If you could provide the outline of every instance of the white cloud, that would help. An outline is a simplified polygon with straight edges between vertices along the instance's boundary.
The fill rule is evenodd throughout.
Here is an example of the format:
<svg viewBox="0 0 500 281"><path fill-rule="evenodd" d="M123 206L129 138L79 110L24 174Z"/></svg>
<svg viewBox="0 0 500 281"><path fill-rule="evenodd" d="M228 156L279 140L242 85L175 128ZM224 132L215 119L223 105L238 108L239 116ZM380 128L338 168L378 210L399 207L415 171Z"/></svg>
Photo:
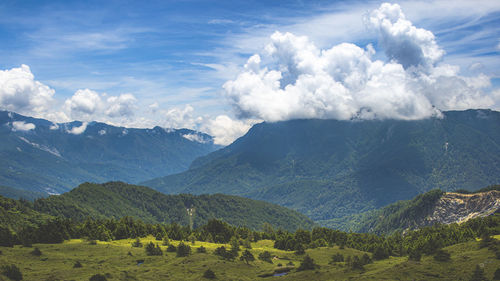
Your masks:
<svg viewBox="0 0 500 281"><path fill-rule="evenodd" d="M208 120L202 127L202 130L206 131L209 134L214 137L214 143L221 145L228 145L234 141L237 138L245 134L251 127L253 125L259 122L259 120L247 119L249 120L232 120L229 116L225 115L220 115L213 119Z"/></svg>
<svg viewBox="0 0 500 281"><path fill-rule="evenodd" d="M170 109L162 113L163 120L160 121L163 127L172 128L185 128L192 129L197 128L199 124L203 123L203 118L198 116L199 117L194 117L194 108L189 105L185 105L184 108L180 108L176 107Z"/></svg>
<svg viewBox="0 0 500 281"><path fill-rule="evenodd" d="M307 37L286 33L275 32L271 37L271 43L267 45L264 51L249 58L243 72L234 80L228 81L223 86L229 99L240 118L255 118L270 121L276 121L300 118L328 118L345 120L356 118L366 119L381 118L389 118L411 120L441 115L439 110L445 110L487 107L493 106L493 100L480 90L490 84L487 76L469 77L460 77L458 67L444 64L438 64L445 52L436 43L434 35L430 31L414 27L406 18L397 4L382 4L379 8L370 13L367 22L373 28L379 31L382 43L390 62L371 59L375 52L370 44L365 49L349 43L342 43L325 50L318 49Z"/></svg>
<svg viewBox="0 0 500 281"><path fill-rule="evenodd" d="M36 127L36 125L32 123L27 123L23 121L16 121L12 122L12 131L25 131L34 130Z"/></svg>
<svg viewBox="0 0 500 281"><path fill-rule="evenodd" d="M202 135L194 133L190 133L192 134L188 134L182 135L182 137L191 141L201 143L207 143L211 140L207 139L205 139Z"/></svg>
<svg viewBox="0 0 500 281"><path fill-rule="evenodd" d="M55 91L46 85L34 79L34 76L28 66L23 64L18 68L13 68L9 70L0 70L0 109L12 111L33 116L40 117L48 111L52 109L53 97Z"/></svg>
<svg viewBox="0 0 500 281"><path fill-rule="evenodd" d="M99 94L98 92L88 89L81 89L76 91L74 95L65 101L64 109L68 114L72 118L76 120L91 121L100 121L121 124L125 124L133 116L136 109L137 99L131 94L122 94L118 96L111 96L109 97L105 94Z"/></svg>
<svg viewBox="0 0 500 281"><path fill-rule="evenodd" d="M78 135L79 135L85 132L86 129L88 124L87 122L84 122L80 125L82 126L76 127L77 126L70 128L72 129L67 129L66 132L71 134Z"/></svg>

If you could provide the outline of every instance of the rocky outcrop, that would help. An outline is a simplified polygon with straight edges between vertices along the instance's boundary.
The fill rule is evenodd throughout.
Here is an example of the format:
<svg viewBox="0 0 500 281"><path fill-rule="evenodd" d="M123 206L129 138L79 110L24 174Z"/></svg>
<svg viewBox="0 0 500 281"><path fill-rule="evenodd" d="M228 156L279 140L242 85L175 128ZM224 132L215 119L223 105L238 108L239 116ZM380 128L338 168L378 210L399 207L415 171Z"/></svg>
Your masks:
<svg viewBox="0 0 500 281"><path fill-rule="evenodd" d="M470 219L478 217L484 217L492 214L498 211L500 207L500 191L493 190L491 191L472 194L450 193L445 193L437 202L431 215L427 216L424 220L423 225L432 225L438 223L446 224L455 223L463 223Z"/></svg>

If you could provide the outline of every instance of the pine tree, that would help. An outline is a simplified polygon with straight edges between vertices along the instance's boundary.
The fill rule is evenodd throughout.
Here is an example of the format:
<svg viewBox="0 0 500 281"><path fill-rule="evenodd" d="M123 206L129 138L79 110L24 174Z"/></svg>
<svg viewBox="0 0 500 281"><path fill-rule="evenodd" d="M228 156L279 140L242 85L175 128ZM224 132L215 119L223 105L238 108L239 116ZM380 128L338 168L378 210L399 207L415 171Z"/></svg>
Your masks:
<svg viewBox="0 0 500 281"><path fill-rule="evenodd" d="M240 258L241 262L242 261L244 260L248 265L250 261L254 261L255 259L255 258L251 252L247 250L245 250L242 254Z"/></svg>

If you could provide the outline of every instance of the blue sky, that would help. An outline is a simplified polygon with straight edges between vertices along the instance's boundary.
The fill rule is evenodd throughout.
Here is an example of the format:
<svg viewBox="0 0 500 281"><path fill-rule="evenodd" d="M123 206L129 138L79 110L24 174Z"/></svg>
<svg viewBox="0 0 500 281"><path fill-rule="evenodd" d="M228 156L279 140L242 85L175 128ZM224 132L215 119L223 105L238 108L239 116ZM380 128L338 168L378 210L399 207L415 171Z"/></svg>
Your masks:
<svg viewBox="0 0 500 281"><path fill-rule="evenodd" d="M37 81L53 90L50 102L51 109L32 110L28 107L19 107L19 112L64 121L46 111L59 111L66 105L66 117L70 119L93 119L126 126L183 126L203 130L215 134L230 130L227 126L240 126L229 139L233 139L250 125L261 120L273 121L305 116L299 114L276 118L267 117L263 110L253 110L239 101L246 93L230 91L222 86L228 81L237 81L249 57L255 54L262 54L271 41L270 36L277 31L305 37L319 49L324 50L344 42L352 43L363 48L372 43L374 51L373 60L389 61L388 54L380 40L380 33L366 26L366 17L371 11L380 7L381 1L145 1L7 1L0 2L0 70L6 71L26 65ZM448 64L461 68L456 74L462 77L477 77L482 74L491 83L480 88L481 95L494 95L498 92L500 77L500 1L397 1L407 19L415 26L433 32L436 44L446 53L435 64ZM115 97L102 106L103 110L112 106L112 102L122 95L130 94L122 100L134 102L118 107L116 113L99 114L94 108L74 114L68 112L69 108L78 109L77 99L67 102L81 89L80 99L89 96L85 89L92 91L102 101ZM212 132L216 117L223 115L241 123L229 123ZM16 110L16 105L3 103L4 109ZM499 109L498 100L493 100L489 107Z"/></svg>

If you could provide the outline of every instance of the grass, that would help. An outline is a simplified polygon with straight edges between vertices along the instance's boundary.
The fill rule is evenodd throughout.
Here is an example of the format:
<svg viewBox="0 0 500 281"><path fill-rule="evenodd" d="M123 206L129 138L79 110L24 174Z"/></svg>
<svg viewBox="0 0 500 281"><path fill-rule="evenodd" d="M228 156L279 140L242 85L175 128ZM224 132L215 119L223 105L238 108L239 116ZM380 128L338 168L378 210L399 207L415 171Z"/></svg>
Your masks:
<svg viewBox="0 0 500 281"><path fill-rule="evenodd" d="M292 252L273 249L273 241L265 240L253 243L251 251L256 260L249 265L237 259L233 262L223 260L213 254L214 249L223 245L198 241L193 245L187 242L192 248L192 255L182 258L177 258L174 253L166 253L166 246L161 246L164 256L146 256L144 249L131 247L135 239L128 239L106 242L99 241L96 245L91 245L86 241L75 239L60 244L37 244L30 248L19 246L12 248L0 247L0 265L15 264L20 268L25 280L87 280L96 273L106 274L109 280L203 280L202 275L209 268L215 272L218 280L272 280L276 278L280 280L469 280L476 265L482 265L487 278L492 279L494 273L500 266L500 260L496 259L494 253L486 248L480 249L477 240L444 248L452 254L451 262L437 262L430 256L423 256L421 262L411 262L405 257L395 257L365 265L364 270L349 271L343 263L329 264L332 255L338 253L348 256L356 255L360 256L365 253L351 248L340 249L336 246L305 250L321 268L299 272L293 270L286 276L278 277L260 278L259 275L273 273L281 262L284 268L291 261L298 267L303 257L296 255ZM258 260L258 254L269 250L274 258L272 264ZM156 241L153 237L141 238L143 245L152 241L161 245L161 241ZM43 254L38 257L30 254L34 247L38 247ZM196 248L202 246L207 249L207 253L196 253ZM82 264L82 268L72 268L77 261ZM8 280L5 276L0 275L0 280ZM178 245L180 241L172 241L173 245ZM144 264L138 265L139 260L144 260Z"/></svg>

